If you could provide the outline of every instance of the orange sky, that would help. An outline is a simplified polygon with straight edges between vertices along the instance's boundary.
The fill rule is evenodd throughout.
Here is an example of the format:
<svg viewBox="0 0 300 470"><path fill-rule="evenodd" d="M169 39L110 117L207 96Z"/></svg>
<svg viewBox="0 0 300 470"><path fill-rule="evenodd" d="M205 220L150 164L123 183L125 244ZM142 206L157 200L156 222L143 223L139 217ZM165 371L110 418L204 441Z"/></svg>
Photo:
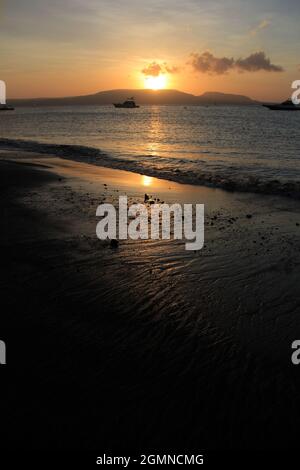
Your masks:
<svg viewBox="0 0 300 470"><path fill-rule="evenodd" d="M298 58L300 2L293 0L286 0L285 7L277 0L253 0L246 3L241 0L232 0L225 5L221 0L187 0L184 4L178 0L148 0L147 7L136 0L123 1L119 0L25 0L3 0L0 19L1 55L1 79L7 82L8 97L68 96L94 93L101 90L117 88L145 88L145 74L141 72L154 62L168 69L163 71L167 86L198 95L208 90L242 94L261 100L282 100L291 94L291 82L300 78L298 70ZM270 64L252 64L252 53L262 51ZM208 50L212 57L203 66L203 56ZM197 64L191 65L191 53L198 55ZM232 60L234 64L225 70L221 68ZM276 70L277 66L282 67L283 71Z"/></svg>

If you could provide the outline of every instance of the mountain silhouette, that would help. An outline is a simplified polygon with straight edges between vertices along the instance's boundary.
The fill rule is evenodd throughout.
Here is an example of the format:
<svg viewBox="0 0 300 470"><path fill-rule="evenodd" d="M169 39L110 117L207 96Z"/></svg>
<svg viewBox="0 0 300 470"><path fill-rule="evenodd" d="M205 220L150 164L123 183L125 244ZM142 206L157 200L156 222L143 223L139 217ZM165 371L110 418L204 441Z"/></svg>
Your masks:
<svg viewBox="0 0 300 470"><path fill-rule="evenodd" d="M213 92L207 92L198 96L176 90L167 89L163 90L135 89L118 89L114 90L103 91L90 95L54 98L13 99L9 100L12 105L19 106L56 106L79 105L110 105L117 102L125 101L129 97L134 96L136 103L142 105L233 105L254 105L259 103L246 96Z"/></svg>

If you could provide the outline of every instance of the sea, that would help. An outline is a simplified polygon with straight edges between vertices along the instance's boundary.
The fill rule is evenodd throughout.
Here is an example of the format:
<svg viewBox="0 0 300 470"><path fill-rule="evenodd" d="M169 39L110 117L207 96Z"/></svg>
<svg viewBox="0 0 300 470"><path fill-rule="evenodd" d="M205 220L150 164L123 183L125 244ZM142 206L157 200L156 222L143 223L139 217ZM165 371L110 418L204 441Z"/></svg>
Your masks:
<svg viewBox="0 0 300 470"><path fill-rule="evenodd" d="M137 109L116 109L112 106L69 106L67 107L53 107L17 108L14 112L0 112L0 143L2 147L15 147L81 161L91 164L127 170L184 183L204 185L223 188L233 191L246 191L267 194L276 194L300 199L300 113L295 112L271 111L261 106L142 106Z"/></svg>

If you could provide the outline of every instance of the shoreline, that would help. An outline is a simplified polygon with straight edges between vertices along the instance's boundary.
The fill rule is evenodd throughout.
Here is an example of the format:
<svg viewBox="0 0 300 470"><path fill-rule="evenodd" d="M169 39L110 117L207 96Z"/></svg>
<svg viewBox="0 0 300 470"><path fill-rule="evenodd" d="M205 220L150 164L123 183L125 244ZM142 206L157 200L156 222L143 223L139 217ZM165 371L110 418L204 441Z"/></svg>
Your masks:
<svg viewBox="0 0 300 470"><path fill-rule="evenodd" d="M180 169L168 168L162 169L150 168L136 161L114 158L94 147L88 147L80 145L75 145L44 143L28 140L0 138L0 149L5 151L14 150L29 152L34 154L55 155L60 158L87 163L97 166L140 174L159 179L164 179L176 183L220 189L234 193L247 193L285 197L297 200L300 200L300 181L286 181L281 182L276 179L267 179L264 181L252 176L245 176L237 180L221 174L194 172L182 173Z"/></svg>
<svg viewBox="0 0 300 470"><path fill-rule="evenodd" d="M4 225L0 239L4 260L1 270L1 295L6 308L3 315L11 368L11 385L8 400L4 404L10 417L7 427L8 447L92 449L118 447L151 449L166 449L170 444L177 449L202 447L206 449L238 448L243 449L285 447L298 441L293 432L298 424L297 412L299 400L293 390L300 385L300 376L290 362L290 345L300 332L297 310L299 304L298 283L300 271L299 210L295 201L278 197L233 193L211 188L184 185L156 179L146 180L140 175L17 150L0 154L1 199L0 204ZM198 253L185 252L183 241L123 241L115 251L96 238L96 207L101 202L115 202L120 194L127 194L130 201L142 202L145 193L171 201L206 203L205 248ZM20 365L21 358L14 353L26 350L26 360ZM33 423L31 434L27 430L28 418Z"/></svg>

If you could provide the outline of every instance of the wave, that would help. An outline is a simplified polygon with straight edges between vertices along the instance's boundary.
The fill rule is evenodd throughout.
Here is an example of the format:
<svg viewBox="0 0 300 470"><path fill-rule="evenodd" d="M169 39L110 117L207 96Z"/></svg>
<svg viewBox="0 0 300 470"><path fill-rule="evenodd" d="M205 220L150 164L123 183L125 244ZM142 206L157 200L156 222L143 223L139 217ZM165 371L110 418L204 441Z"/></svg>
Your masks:
<svg viewBox="0 0 300 470"><path fill-rule="evenodd" d="M296 199L300 199L300 181L281 181L277 179L265 179L251 175L234 175L230 176L209 171L201 171L189 168L179 168L174 165L174 158L169 164L167 159L163 158L155 158L159 165L156 167L149 162L149 158L132 159L117 158L93 147L78 145L44 143L36 141L26 140L20 140L0 138L0 147L8 149L21 149L26 151L58 156L66 159L117 169L124 170L173 181L180 183L196 185L203 185L211 187L220 188L228 191L247 192L278 195L289 197Z"/></svg>

